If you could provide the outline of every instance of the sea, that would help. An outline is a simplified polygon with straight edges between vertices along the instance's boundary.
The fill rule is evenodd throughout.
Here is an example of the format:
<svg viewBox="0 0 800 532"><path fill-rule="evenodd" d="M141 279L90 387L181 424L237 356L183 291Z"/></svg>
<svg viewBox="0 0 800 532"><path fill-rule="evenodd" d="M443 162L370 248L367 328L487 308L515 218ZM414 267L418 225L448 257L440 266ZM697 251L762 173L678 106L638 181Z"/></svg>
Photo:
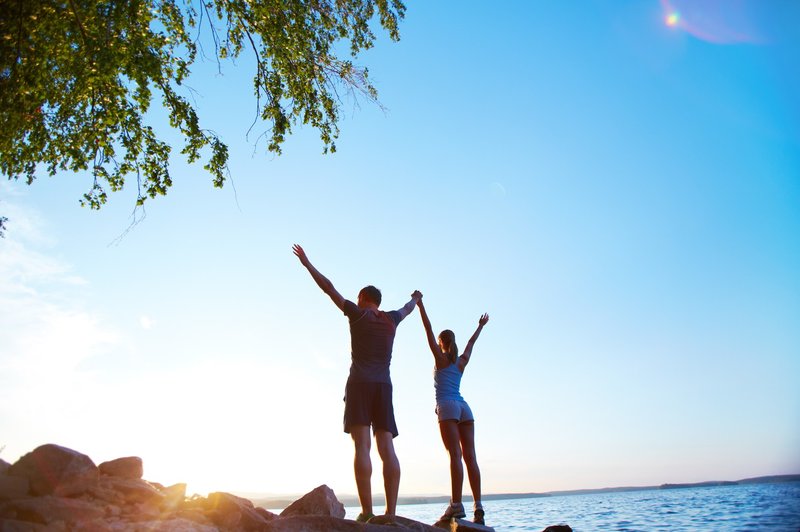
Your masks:
<svg viewBox="0 0 800 532"><path fill-rule="evenodd" d="M567 524L576 532L605 531L643 532L658 531L683 532L717 532L750 531L800 532L800 482L762 484L740 484L715 486L559 495L541 497L484 501L486 523L498 532L523 531L541 531L549 525ZM398 505L398 514L424 523L434 523L441 515L447 503ZM354 519L359 513L358 508L346 507L346 518ZM469 519L471 515L471 504L466 504Z"/></svg>

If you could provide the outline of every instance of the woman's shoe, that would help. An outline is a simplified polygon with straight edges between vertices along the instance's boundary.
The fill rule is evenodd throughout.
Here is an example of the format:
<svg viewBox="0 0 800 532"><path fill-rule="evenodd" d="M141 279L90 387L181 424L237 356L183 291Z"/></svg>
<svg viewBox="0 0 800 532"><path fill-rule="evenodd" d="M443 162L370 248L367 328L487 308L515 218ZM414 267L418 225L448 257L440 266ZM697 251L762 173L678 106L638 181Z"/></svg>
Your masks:
<svg viewBox="0 0 800 532"><path fill-rule="evenodd" d="M445 512L440 519L440 521L445 521L454 518L458 519L466 517L465 509L462 503L451 503L448 507Z"/></svg>
<svg viewBox="0 0 800 532"><path fill-rule="evenodd" d="M365 523L369 521L373 516L374 518L374 514L368 514L360 513L356 519L357 522L361 523Z"/></svg>

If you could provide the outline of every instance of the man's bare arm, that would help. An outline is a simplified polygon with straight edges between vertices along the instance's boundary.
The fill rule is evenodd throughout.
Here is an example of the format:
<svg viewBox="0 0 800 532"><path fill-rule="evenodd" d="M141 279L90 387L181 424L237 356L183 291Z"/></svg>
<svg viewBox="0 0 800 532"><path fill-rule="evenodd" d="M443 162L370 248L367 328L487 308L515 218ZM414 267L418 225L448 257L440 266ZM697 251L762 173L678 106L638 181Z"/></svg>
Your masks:
<svg viewBox="0 0 800 532"><path fill-rule="evenodd" d="M293 247L293 252L298 258L303 266L307 269L314 280L318 285L331 299L340 310L343 310L345 299L335 288L331 281L317 270L310 262L301 246L296 243Z"/></svg>
<svg viewBox="0 0 800 532"><path fill-rule="evenodd" d="M415 290L411 297L411 300L407 303L400 309L398 311L403 319L412 312L416 306L418 301L421 299L422 295L418 290Z"/></svg>

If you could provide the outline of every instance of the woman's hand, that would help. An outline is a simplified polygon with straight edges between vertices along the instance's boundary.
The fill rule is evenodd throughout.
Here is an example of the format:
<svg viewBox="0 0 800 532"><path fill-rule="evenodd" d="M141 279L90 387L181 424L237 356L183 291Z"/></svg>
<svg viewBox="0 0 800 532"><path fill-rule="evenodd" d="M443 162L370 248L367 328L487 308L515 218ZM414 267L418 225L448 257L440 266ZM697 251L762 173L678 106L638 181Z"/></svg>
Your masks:
<svg viewBox="0 0 800 532"><path fill-rule="evenodd" d="M481 327L486 325L487 322L488 324L489 319L489 315L486 313L484 313L479 319L479 324Z"/></svg>

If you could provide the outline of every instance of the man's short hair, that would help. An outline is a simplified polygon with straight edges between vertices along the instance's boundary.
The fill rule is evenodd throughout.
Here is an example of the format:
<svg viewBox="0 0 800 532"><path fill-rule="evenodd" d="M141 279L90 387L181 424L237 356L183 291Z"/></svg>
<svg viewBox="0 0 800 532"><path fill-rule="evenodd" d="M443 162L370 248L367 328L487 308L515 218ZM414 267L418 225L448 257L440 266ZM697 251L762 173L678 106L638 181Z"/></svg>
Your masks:
<svg viewBox="0 0 800 532"><path fill-rule="evenodd" d="M359 296L368 300L374 303L378 306L380 306L382 298L382 295L379 289L374 286L370 285L360 289Z"/></svg>

